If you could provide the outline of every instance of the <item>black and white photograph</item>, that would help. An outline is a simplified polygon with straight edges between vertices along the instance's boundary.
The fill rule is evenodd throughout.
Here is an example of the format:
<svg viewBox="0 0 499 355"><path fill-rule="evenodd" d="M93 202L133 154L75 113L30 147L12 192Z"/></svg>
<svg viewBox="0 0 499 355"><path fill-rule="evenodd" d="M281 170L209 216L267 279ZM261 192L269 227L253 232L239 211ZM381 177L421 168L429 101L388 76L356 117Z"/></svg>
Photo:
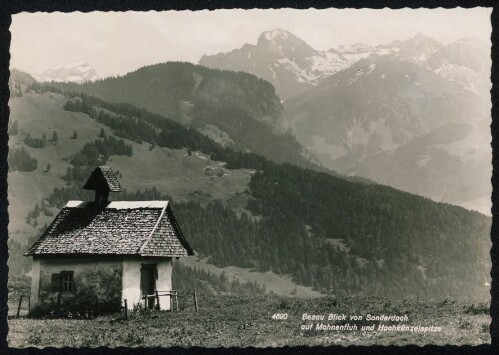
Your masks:
<svg viewBox="0 0 499 355"><path fill-rule="evenodd" d="M239 9L99 12L24 12L13 14L11 23L8 136L8 346L12 348L117 347L201 347L205 348L358 345L490 345L492 185L491 7L458 8L349 9Z"/></svg>

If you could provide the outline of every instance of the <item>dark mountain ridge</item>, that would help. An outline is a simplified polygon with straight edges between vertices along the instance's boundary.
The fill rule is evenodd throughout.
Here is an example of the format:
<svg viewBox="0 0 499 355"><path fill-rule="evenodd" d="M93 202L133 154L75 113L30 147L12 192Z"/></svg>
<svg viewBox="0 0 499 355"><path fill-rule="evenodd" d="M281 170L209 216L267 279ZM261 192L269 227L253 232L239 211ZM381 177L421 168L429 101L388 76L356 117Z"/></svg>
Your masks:
<svg viewBox="0 0 499 355"><path fill-rule="evenodd" d="M74 83L51 83L50 85L64 91L89 94L111 102L125 102L171 118L179 123L198 130L217 140L224 139L225 143L237 150L259 153L277 162L286 162L311 167L321 164L297 142L291 133L289 123L284 116L282 105L271 84L250 74L215 70L187 63L170 62L145 67L121 77L105 79L79 85Z"/></svg>

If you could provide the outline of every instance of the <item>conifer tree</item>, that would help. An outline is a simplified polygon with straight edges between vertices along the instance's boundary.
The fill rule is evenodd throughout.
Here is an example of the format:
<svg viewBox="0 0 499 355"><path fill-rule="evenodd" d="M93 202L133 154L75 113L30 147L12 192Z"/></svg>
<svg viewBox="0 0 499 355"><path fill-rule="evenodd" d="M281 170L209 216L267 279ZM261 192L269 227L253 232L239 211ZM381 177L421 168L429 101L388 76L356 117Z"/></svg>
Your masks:
<svg viewBox="0 0 499 355"><path fill-rule="evenodd" d="M36 219L38 217L40 213L40 209L38 203L36 203L35 206L34 211L33 209L32 217Z"/></svg>
<svg viewBox="0 0 499 355"><path fill-rule="evenodd" d="M36 170L37 166L37 160L31 157L28 151L23 147L19 149L15 149L9 152L8 159L9 169L12 171L20 171L27 172L31 171Z"/></svg>

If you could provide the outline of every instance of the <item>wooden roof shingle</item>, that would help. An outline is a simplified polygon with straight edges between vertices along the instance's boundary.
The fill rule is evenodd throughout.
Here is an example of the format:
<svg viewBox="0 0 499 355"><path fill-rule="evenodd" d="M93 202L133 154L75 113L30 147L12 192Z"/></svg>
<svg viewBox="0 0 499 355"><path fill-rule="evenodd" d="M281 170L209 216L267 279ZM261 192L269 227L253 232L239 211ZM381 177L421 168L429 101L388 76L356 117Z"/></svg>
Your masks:
<svg viewBox="0 0 499 355"><path fill-rule="evenodd" d="M111 168L107 166L100 166L94 169L86 183L83 188L87 190L95 190L106 189L113 192L121 192L122 190L121 186L117 178L114 174Z"/></svg>
<svg viewBox="0 0 499 355"><path fill-rule="evenodd" d="M69 254L74 255L137 255L144 256L177 257L193 255L193 251L185 239L180 228L176 222L171 207L167 201L113 201L103 208L97 208L93 202L69 201L56 217L52 223L40 238L29 250L26 255L36 256Z"/></svg>

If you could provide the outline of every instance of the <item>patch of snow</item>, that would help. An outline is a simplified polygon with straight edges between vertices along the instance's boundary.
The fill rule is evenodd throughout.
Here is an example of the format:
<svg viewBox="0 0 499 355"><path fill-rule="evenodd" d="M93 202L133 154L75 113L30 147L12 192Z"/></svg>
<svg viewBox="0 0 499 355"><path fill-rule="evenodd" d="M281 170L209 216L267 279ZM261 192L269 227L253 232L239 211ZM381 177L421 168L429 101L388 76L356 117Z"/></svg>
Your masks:
<svg viewBox="0 0 499 355"><path fill-rule="evenodd" d="M367 75L371 73L375 68L376 67L375 63L373 63L368 66L368 70L365 75Z"/></svg>
<svg viewBox="0 0 499 355"><path fill-rule="evenodd" d="M287 32L279 29L276 29L271 31L265 32L265 38L268 40L282 39L287 39L288 37Z"/></svg>
<svg viewBox="0 0 499 355"><path fill-rule="evenodd" d="M423 62L427 59L427 55L424 53L423 53L418 56L413 57L413 59L417 62Z"/></svg>
<svg viewBox="0 0 499 355"><path fill-rule="evenodd" d="M428 155L425 156L417 162L417 166L420 168L427 165L427 164L431 159L432 158Z"/></svg>
<svg viewBox="0 0 499 355"><path fill-rule="evenodd" d="M275 78L276 78L276 74L274 70L273 69L269 63L268 67L272 74L272 77Z"/></svg>

